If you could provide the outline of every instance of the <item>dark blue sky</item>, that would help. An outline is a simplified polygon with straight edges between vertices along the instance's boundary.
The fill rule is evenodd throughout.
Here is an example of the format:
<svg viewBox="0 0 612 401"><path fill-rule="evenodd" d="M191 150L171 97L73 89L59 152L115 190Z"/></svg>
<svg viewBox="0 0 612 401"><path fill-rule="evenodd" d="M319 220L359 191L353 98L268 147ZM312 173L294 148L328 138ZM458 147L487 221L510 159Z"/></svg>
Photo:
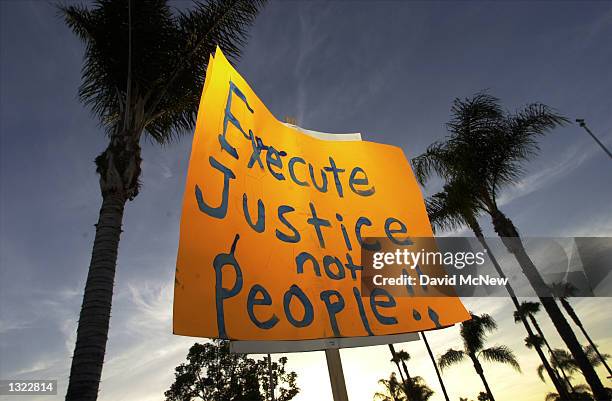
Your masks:
<svg viewBox="0 0 612 401"><path fill-rule="evenodd" d="M606 144L612 146L612 2L514 2L344 2L285 1L271 3L258 18L238 69L277 117L294 116L302 127L328 132L362 132L364 139L400 145L409 158L421 153L429 143L442 138L452 100L486 89L500 98L509 111L534 100L546 103L572 119L583 117ZM45 1L1 1L0 30L0 377L56 377L65 382L74 341L74 333L100 201L93 160L105 147L105 137L93 117L76 99L84 48ZM180 142L162 148L145 143L141 195L127 206L118 264L116 294L103 387L104 399L159 399L170 380L173 366L183 357L191 340L170 335L171 290L178 237L178 225L191 136L189 132ZM612 162L577 125L556 130L542 141L542 154L529 165L524 181L502 194L502 207L511 216L523 234L535 236L612 235ZM142 378L156 379L155 385L133 386ZM129 357L140 361L136 367L126 362ZM186 7L189 2L175 1L177 7ZM367 378L374 384L380 375Z"/></svg>

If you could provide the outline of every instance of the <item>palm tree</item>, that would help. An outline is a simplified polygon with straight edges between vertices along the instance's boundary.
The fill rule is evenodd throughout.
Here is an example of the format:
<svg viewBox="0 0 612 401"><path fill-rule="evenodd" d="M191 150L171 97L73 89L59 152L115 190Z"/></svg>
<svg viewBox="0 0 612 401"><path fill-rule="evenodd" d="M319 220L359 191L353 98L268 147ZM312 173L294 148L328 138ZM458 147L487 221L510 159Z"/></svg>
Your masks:
<svg viewBox="0 0 612 401"><path fill-rule="evenodd" d="M401 350L396 353L396 359L400 362L404 372L406 379L403 387L407 396L409 400L414 401L418 401L420 396L423 395L419 392L418 383L414 381L419 377L412 378L409 373L406 362L412 358L409 353L403 350ZM417 387L414 386L417 385Z"/></svg>
<svg viewBox="0 0 612 401"><path fill-rule="evenodd" d="M582 400L588 401L593 400L592 396L587 387L581 384L576 385L572 385L570 381L572 377L573 373L580 371L576 363L571 354L564 350L560 349L553 349L551 353L551 362L556 369L569 372L566 378L567 383L570 388L570 399L579 401ZM602 364L602 360L604 361L611 357L607 353L600 356L604 359L601 359L592 347L588 345L584 347L584 351L593 366L598 366ZM568 399L559 396L557 393L548 393L546 400L562 401ZM536 369L541 380L544 381L542 364ZM609 400L612 395L612 391L606 387Z"/></svg>
<svg viewBox="0 0 612 401"><path fill-rule="evenodd" d="M483 368L480 362L479 358L489 362L497 362L507 364L520 372L520 367L512 351L507 347L503 345L498 345L484 349L484 345L487 333L491 332L497 328L497 325L493 318L487 314L477 315L471 313L471 319L462 323L460 331L463 342L463 350L448 349L439 359L439 364L442 370L453 365L463 361L467 356L472 362L475 370L480 377L490 400L495 401L488 383L485 377Z"/></svg>
<svg viewBox="0 0 612 401"><path fill-rule="evenodd" d="M568 381L574 373L580 370L573 356L565 350L556 348L551 351L551 362L555 368L561 369L568 372ZM602 360L591 346L588 345L583 348L586 355L591 364L595 367L602 365ZM610 354L602 354L601 357L604 361L610 358ZM543 380L542 374L541 374L543 367L539 365L538 370L539 377Z"/></svg>
<svg viewBox="0 0 612 401"><path fill-rule="evenodd" d="M504 113L497 98L481 92L469 99L455 99L451 112L453 117L447 125L450 135L445 141L430 145L425 153L413 159L413 167L418 180L423 185L434 172L448 182L459 179L470 185L464 189L469 192L480 209L490 215L495 230L510 253L514 255L560 335L582 370L597 400L605 400L607 395L602 383L586 357L575 335L552 296L551 291L542 278L532 260L526 252L518 231L510 219L499 208L496 197L504 187L516 183L524 171L522 164L539 151L537 139L551 130L568 122L566 118L558 114L545 105L537 103L528 105L514 114Z"/></svg>
<svg viewBox="0 0 612 401"><path fill-rule="evenodd" d="M486 252L500 278L507 278L485 238L482 229L477 219L483 211L469 190L470 184L460 179L455 179L445 184L442 191L433 195L426 200L426 209L434 232L441 230L455 230L465 226L469 227ZM559 394L568 395L564 386L548 362L547 358L539 345L532 348L536 351L552 382ZM510 296L516 310L520 310L520 304L510 283L506 282L505 287ZM521 314L520 319L529 337L533 338L534 334L525 316Z"/></svg>
<svg viewBox="0 0 612 401"><path fill-rule="evenodd" d="M563 394L567 397L569 397L569 394L575 390L570 380L570 375L566 374L562 368L560 369L560 364L556 361L556 357L552 351L550 351L551 363L548 364L553 368L555 374L555 378L561 383L562 383L565 390L563 393L559 392L558 394ZM524 341L527 348L531 349L535 347L541 347L544 345L544 341L543 336L537 335L526 337ZM537 369L538 374L541 380L544 382L546 381L544 377L543 372L545 368L543 363ZM563 378L561 378L561 373L563 376ZM561 372L559 375L559 369Z"/></svg>
<svg viewBox="0 0 612 401"><path fill-rule="evenodd" d="M93 400L97 398L108 333L117 255L125 204L137 196L140 188L141 158L140 140L145 136L162 146L193 129L209 56L217 45L232 58L236 59L247 38L247 31L265 0L211 0L205 3L196 2L190 11L173 13L166 0L96 0L91 9L81 5L59 6L59 10L68 26L85 44L84 64L79 94L81 101L89 107L105 129L109 142L107 147L95 160L102 201L80 316L66 400Z"/></svg>
<svg viewBox="0 0 612 401"><path fill-rule="evenodd" d="M555 283L551 286L554 296L559 299L566 312L580 329L595 353L599 356L599 358L607 370L609 376L612 376L612 370L600 353L596 345L590 337L587 332L578 316L569 302L568 298L575 296L577 292L577 288L570 283Z"/></svg>
<svg viewBox="0 0 612 401"><path fill-rule="evenodd" d="M378 392L374 394L374 400L379 401L406 401L406 397L401 384L397 380L395 373L391 373L389 379L381 379L377 382L385 387L385 393Z"/></svg>
<svg viewBox="0 0 612 401"><path fill-rule="evenodd" d="M410 354L403 350L395 351L393 344L388 344L393 357L391 361L395 363L399 371L402 382L402 388L408 400L415 401L426 400L433 395L433 391L426 385L420 376L411 377L406 364L411 358Z"/></svg>
<svg viewBox="0 0 612 401"><path fill-rule="evenodd" d="M393 361L396 365L402 381L402 385L406 383L406 377L405 377L402 369L400 366L400 361L399 357L398 357L393 344L388 344L388 346L392 355L391 363Z"/></svg>
<svg viewBox="0 0 612 401"><path fill-rule="evenodd" d="M415 396L412 385L413 381L411 377L407 368L406 362L410 359L410 354L403 350L395 351L393 344L389 344L389 347L392 354L392 358L391 361L395 363L399 371L402 380L402 384L407 396L411 401Z"/></svg>
<svg viewBox="0 0 612 401"><path fill-rule="evenodd" d="M425 344L426 348L431 360L433 365L441 387L443 393L446 401L450 401L447 391L442 378L441 373L439 369L433 353L427 339L424 331L421 331L421 336Z"/></svg>
<svg viewBox="0 0 612 401"><path fill-rule="evenodd" d="M535 316L540 310L540 304L537 302L524 301L520 305L519 309L514 312L514 319L516 323L526 318L529 318L538 335L533 338L528 337L526 340L527 346L537 346L535 343L544 344L547 348L553 361L556 361L556 357L535 317ZM565 381L573 392L573 388L564 370L557 362L556 367L553 363L553 368L557 367L560 371ZM540 341L534 341L535 338L542 340Z"/></svg>

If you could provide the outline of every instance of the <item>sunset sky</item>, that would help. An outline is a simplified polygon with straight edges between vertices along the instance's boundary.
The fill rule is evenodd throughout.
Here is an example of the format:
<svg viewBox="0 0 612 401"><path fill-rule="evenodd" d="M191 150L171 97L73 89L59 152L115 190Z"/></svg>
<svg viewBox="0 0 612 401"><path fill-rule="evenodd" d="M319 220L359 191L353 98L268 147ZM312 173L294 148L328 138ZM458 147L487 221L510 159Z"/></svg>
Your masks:
<svg viewBox="0 0 612 401"><path fill-rule="evenodd" d="M257 19L237 68L278 119L293 115L304 128L327 132L361 132L364 139L401 146L409 159L420 154L429 143L443 138L452 100L486 90L498 97L509 111L536 100L548 104L572 120L583 117L606 145L612 148L612 45L612 3L559 1L451 2L358 2L272 1ZM59 379L59 400L64 398L76 332L76 324L101 200L93 160L104 148L106 139L96 121L76 97L84 48L47 1L0 1L0 379ZM110 332L99 400L107 401L130 400L161 400L173 379L174 367L184 360L188 348L199 339L174 336L171 329L172 298L181 205L191 143L190 132L179 141L162 148L147 142L143 143L143 187L137 199L127 205L120 248ZM612 236L612 162L582 129L573 123L543 138L541 155L527 166L527 174L519 184L501 194L500 205L525 236ZM516 352L523 374L505 366L485 365L485 371L497 400L542 400L552 386L541 382L536 373L539 357L523 346L524 330L514 323L509 299L465 299L464 303L472 312L492 314L500 328L489 337L488 344L506 344ZM350 401L369 401L380 388L376 383L395 369L386 346L341 350ZM323 351L288 355L288 367L298 372L299 401L332 401ZM602 352L612 353L610 298L571 300ZM451 399L474 398L484 387L468 362L444 372ZM422 376L435 393L431 400L444 400L423 343L415 342L395 346L410 352L409 372ZM461 346L457 327L429 333L428 337L436 355ZM542 327L554 347L562 344L549 319L542 312ZM423 192L428 195L438 189L436 181ZM495 235L485 218L481 222L489 235ZM176 8L188 7L188 1L174 1ZM601 368L597 369L607 386L612 387Z"/></svg>

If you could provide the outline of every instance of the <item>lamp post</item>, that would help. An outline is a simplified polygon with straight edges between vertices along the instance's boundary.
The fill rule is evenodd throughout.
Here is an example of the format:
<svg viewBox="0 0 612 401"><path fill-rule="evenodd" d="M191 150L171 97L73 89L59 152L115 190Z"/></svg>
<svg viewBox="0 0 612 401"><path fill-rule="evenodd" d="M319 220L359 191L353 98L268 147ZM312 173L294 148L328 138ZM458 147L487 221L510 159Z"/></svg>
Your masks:
<svg viewBox="0 0 612 401"><path fill-rule="evenodd" d="M605 146L591 131L586 125L585 120L583 119L576 119L576 122L579 123L580 127L584 128L587 132L597 143L612 160L612 153Z"/></svg>

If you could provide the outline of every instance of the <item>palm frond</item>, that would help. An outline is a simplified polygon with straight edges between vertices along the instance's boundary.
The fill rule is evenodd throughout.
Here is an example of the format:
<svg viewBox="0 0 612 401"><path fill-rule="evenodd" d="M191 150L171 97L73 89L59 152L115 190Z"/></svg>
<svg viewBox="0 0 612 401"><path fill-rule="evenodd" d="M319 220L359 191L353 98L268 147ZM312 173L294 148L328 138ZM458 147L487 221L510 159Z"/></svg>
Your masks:
<svg viewBox="0 0 612 401"><path fill-rule="evenodd" d="M537 368L537 373L542 382L546 382L544 374L545 368L543 364L540 364Z"/></svg>
<svg viewBox="0 0 612 401"><path fill-rule="evenodd" d="M565 124L568 120L547 106L537 103L531 104L513 114L503 112L497 98L481 91L469 98L455 100L451 109L451 117L446 127L450 135L440 142L435 142L423 153L412 160L413 169L419 182L423 185L434 173L448 182L458 178L473 183L474 189L473 193L480 203L491 211L497 208L496 197L500 189L506 186L516 184L525 173L524 162L538 152L538 137L561 125Z"/></svg>
<svg viewBox="0 0 612 401"><path fill-rule="evenodd" d="M85 44L84 62L79 96L83 103L97 116L109 135L114 134L121 127L131 135L139 135L144 131L153 141L163 144L193 129L210 54L218 46L232 59L237 59L248 37L247 31L266 0L212 0L205 2L196 2L195 7L187 11L173 13L166 0L140 0L131 2L120 0L95 0L90 8L82 6L57 6L66 23ZM131 59L131 90L127 92L128 66ZM129 121L124 121L123 109L128 105L131 111ZM128 23L128 4L132 9L131 27ZM128 28L131 32L132 53L128 53L129 36Z"/></svg>
<svg viewBox="0 0 612 401"><path fill-rule="evenodd" d="M92 34L95 24L92 18L92 15L86 7L81 5L69 5L59 4L57 7L60 15L66 24L81 40L86 41L92 39Z"/></svg>
<svg viewBox="0 0 612 401"><path fill-rule="evenodd" d="M473 353L480 351L483 347L485 338L488 333L496 329L497 325L494 319L490 315L486 314L476 315L471 313L471 319L462 323L460 330L461 336L464 342L464 346L467 351Z"/></svg>
<svg viewBox="0 0 612 401"><path fill-rule="evenodd" d="M397 359L404 362L409 361L411 357L409 353L404 350L401 350L396 352Z"/></svg>
<svg viewBox="0 0 612 401"><path fill-rule="evenodd" d="M461 350L448 349L443 355L438 358L438 364L442 370L460 362L463 361L466 356L465 352Z"/></svg>
<svg viewBox="0 0 612 401"><path fill-rule="evenodd" d="M432 230L436 233L440 231L453 230L460 228L466 225L464 218L458 211L451 209L449 204L447 202L446 194L442 191L431 196L425 200L426 209L430 222L432 226Z"/></svg>
<svg viewBox="0 0 612 401"><path fill-rule="evenodd" d="M602 364L602 358L604 361L609 359L610 358L610 354L604 353L600 353L601 357L601 360L596 350L593 345L590 344L583 347L585 353L590 363L594 366L598 366Z"/></svg>
<svg viewBox="0 0 612 401"><path fill-rule="evenodd" d="M499 103L499 99L485 92L479 92L469 98L456 98L453 102L451 109L452 118L446 125L449 132L458 137L469 137L476 138L480 135L484 134L491 126L491 124L496 122L503 118L503 111Z"/></svg>
<svg viewBox="0 0 612 401"><path fill-rule="evenodd" d="M553 109L546 105L541 103L533 103L527 105L513 114L509 116L510 126L513 135L525 140L534 137L543 135L554 128L569 123L567 118L559 114ZM524 142L527 146L526 151L529 151L531 146L533 150L538 150L536 143Z"/></svg>
<svg viewBox="0 0 612 401"><path fill-rule="evenodd" d="M544 343L544 339L540 336L536 334L524 338L526 339L524 339L526 347L529 348L538 347L538 348L542 347Z"/></svg>
<svg viewBox="0 0 612 401"><path fill-rule="evenodd" d="M423 185L427 182L431 175L435 173L442 177L448 177L452 175L451 170L453 155L448 150L445 143L439 142L435 142L429 146L424 153L412 159L411 163L415 176L420 184Z"/></svg>
<svg viewBox="0 0 612 401"><path fill-rule="evenodd" d="M560 401L560 397L559 394L552 392L548 392L545 397L545 401Z"/></svg>
<svg viewBox="0 0 612 401"><path fill-rule="evenodd" d="M520 372L521 371L520 366L514 354L511 349L504 345L499 345L484 349L478 354L486 361L507 364L511 366L516 370Z"/></svg>
<svg viewBox="0 0 612 401"><path fill-rule="evenodd" d="M561 299L565 299L570 297L574 297L579 290L572 284L568 282L554 282L550 287L552 292L555 297Z"/></svg>
<svg viewBox="0 0 612 401"><path fill-rule="evenodd" d="M581 393L589 395L591 395L590 390L591 390L589 386L585 384L578 384L573 386L574 388L574 393Z"/></svg>
<svg viewBox="0 0 612 401"><path fill-rule="evenodd" d="M572 355L567 351L563 349L556 348L551 351L554 356L554 358L551 357L550 361L552 366L556 368L562 369L570 374L579 371L579 368Z"/></svg>
<svg viewBox="0 0 612 401"><path fill-rule="evenodd" d="M166 142L193 128L209 57L218 45L228 58L237 60L248 37L248 27L253 23L255 18L267 0L210 0L206 2L197 2L194 8L179 15L177 19L177 36L181 42L179 54L175 58L165 80L157 87L148 93L147 114L155 117L148 124L147 129L158 142ZM178 98L184 103L176 107L172 107Z"/></svg>
<svg viewBox="0 0 612 401"><path fill-rule="evenodd" d="M514 318L515 322L519 323L522 319L527 317L531 315L536 315L540 310L540 303L537 302L523 301L520 305L517 311L514 312Z"/></svg>
<svg viewBox="0 0 612 401"><path fill-rule="evenodd" d="M434 231L441 230L454 230L462 227L466 225L475 230L480 230L477 221L477 217L480 213L481 207L473 193L473 190L469 183L462 180L454 180L444 185L443 190L433 195L426 200L426 209Z"/></svg>

